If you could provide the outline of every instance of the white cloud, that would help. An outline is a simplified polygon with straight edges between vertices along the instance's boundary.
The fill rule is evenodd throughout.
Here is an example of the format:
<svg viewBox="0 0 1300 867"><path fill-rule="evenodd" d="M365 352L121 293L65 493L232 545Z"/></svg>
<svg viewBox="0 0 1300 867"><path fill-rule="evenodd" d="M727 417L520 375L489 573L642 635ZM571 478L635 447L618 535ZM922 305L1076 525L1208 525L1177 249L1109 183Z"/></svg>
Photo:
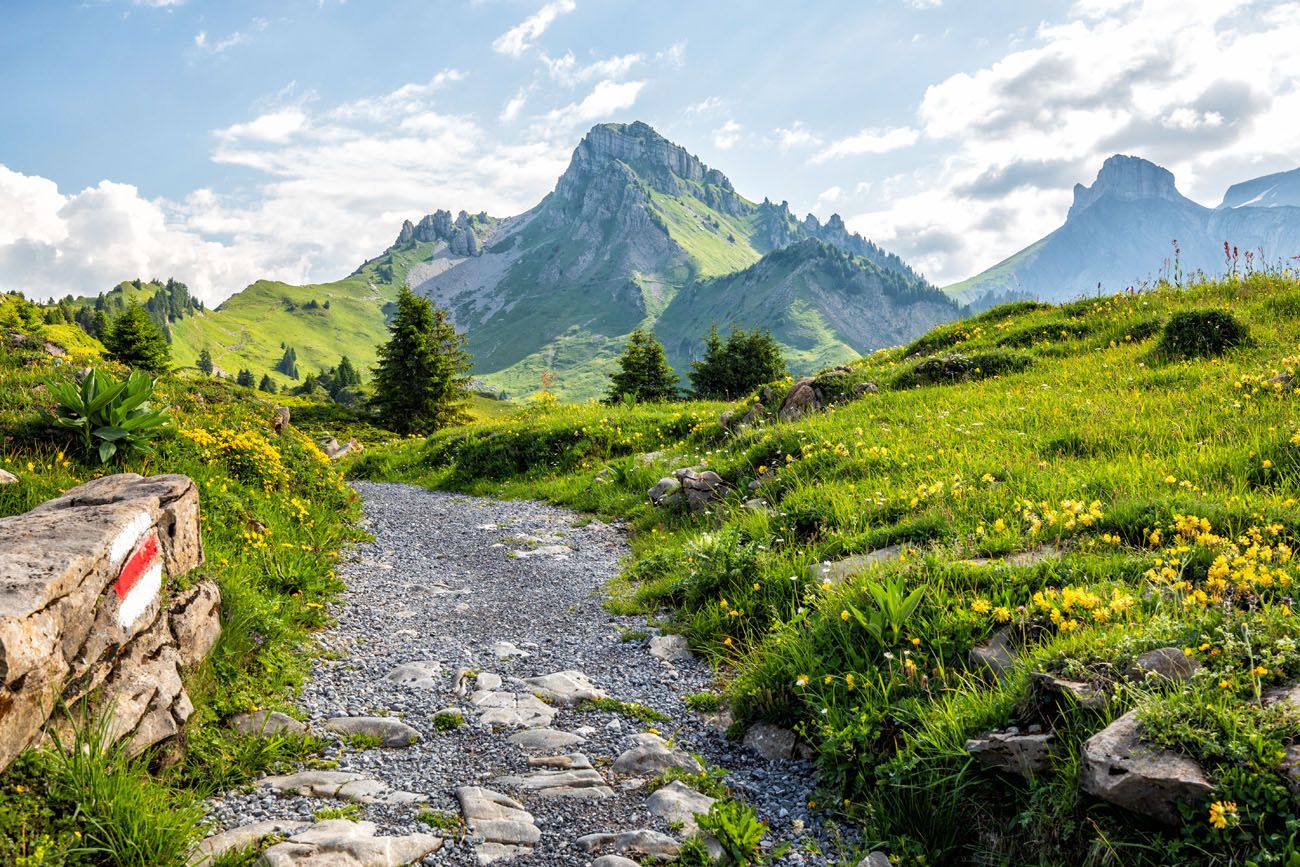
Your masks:
<svg viewBox="0 0 1300 867"><path fill-rule="evenodd" d="M857 134L833 142L813 157L813 162L823 162L831 159L872 154L881 154L908 147L916 143L920 135L917 130L910 127L897 127L884 129L867 129Z"/></svg>
<svg viewBox="0 0 1300 867"><path fill-rule="evenodd" d="M712 140L715 147L722 150L728 150L735 146L741 138L743 127L732 119L728 119L722 126L714 130L712 134Z"/></svg>
<svg viewBox="0 0 1300 867"><path fill-rule="evenodd" d="M716 112L724 106L724 101L720 98L716 96L711 96L690 104L686 108L686 112L690 114L711 114Z"/></svg>
<svg viewBox="0 0 1300 867"><path fill-rule="evenodd" d="M1300 37L1300 3L1247 0L1187 4L1170 0L1078 0L1067 22L1041 24L1032 39L984 68L958 73L928 88L916 112L925 152L910 169L884 180L880 207L848 218L849 225L888 246L941 283L969 277L1053 230L1064 218L1073 182L1090 183L1105 157L1118 152L1144 156L1173 170L1184 193L1213 206L1229 183L1296 165L1293 144L1300 136L1300 54L1293 50Z"/></svg>
<svg viewBox="0 0 1300 867"><path fill-rule="evenodd" d="M503 122L509 123L513 121L518 117L526 103L528 97L527 93L524 89L520 89L506 104L499 115L499 119Z"/></svg>
<svg viewBox="0 0 1300 867"><path fill-rule="evenodd" d="M186 0L133 0L133 5L142 6L146 6L154 8L174 8L182 5Z"/></svg>
<svg viewBox="0 0 1300 867"><path fill-rule="evenodd" d="M943 0L905 0L906 5L914 9L922 10L938 8L943 5Z"/></svg>
<svg viewBox="0 0 1300 867"><path fill-rule="evenodd" d="M684 67L686 60L687 40L679 40L655 55L657 60L672 68L678 69Z"/></svg>
<svg viewBox="0 0 1300 867"><path fill-rule="evenodd" d="M235 124L217 132L218 137L226 141L250 140L275 143L284 143L305 127L308 118L300 108L287 108L262 115L249 122Z"/></svg>
<svg viewBox="0 0 1300 867"><path fill-rule="evenodd" d="M493 43L493 47L497 52L518 58L522 56L532 45L561 15L573 12L576 8L576 0L552 0L526 19L497 38Z"/></svg>
<svg viewBox="0 0 1300 867"><path fill-rule="evenodd" d="M778 138L779 147L784 150L800 147L813 147L821 144L822 139L807 128L803 122L795 121L789 128L778 128L774 130Z"/></svg>
<svg viewBox="0 0 1300 867"><path fill-rule="evenodd" d="M635 53L594 61L588 64L579 64L571 50L556 60L542 53L541 58L552 79L566 86L571 87L596 79L620 79L643 61L642 54Z"/></svg>
<svg viewBox="0 0 1300 867"><path fill-rule="evenodd" d="M829 216L827 209L842 200L844 191L840 186L834 185L821 192L817 197L811 210L815 213L824 217Z"/></svg>
<svg viewBox="0 0 1300 867"><path fill-rule="evenodd" d="M631 107L636 101L645 84L645 81L617 82L608 80L599 82L585 98L549 112L545 117L546 125L551 128L567 128L592 122L608 120L611 114Z"/></svg>
<svg viewBox="0 0 1300 867"><path fill-rule="evenodd" d="M205 47L207 43L207 35L206 31L200 31L194 38L195 46L201 49Z"/></svg>

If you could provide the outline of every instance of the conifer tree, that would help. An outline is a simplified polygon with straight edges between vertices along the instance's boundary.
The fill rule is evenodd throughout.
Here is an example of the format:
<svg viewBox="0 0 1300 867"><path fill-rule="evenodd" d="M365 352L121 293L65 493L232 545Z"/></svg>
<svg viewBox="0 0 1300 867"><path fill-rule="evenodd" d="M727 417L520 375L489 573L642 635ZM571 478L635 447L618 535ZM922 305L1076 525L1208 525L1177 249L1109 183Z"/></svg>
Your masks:
<svg viewBox="0 0 1300 867"><path fill-rule="evenodd" d="M629 394L639 401L652 402L673 400L677 398L679 378L668 365L662 344L647 330L637 329L630 336L623 355L618 360L619 370L611 375L607 403L617 403Z"/></svg>
<svg viewBox="0 0 1300 867"><path fill-rule="evenodd" d="M264 374L258 386L258 390L266 393L273 394L277 393L278 388L274 380L272 380L266 372Z"/></svg>
<svg viewBox="0 0 1300 867"><path fill-rule="evenodd" d="M200 352L196 365L197 369L205 376L211 376L214 369L214 364L209 350L204 347Z"/></svg>
<svg viewBox="0 0 1300 867"><path fill-rule="evenodd" d="M694 395L701 398L733 400L744 396L761 385L786 376L785 362L780 346L769 331L733 328L724 343L714 325L706 339L704 359L692 363L690 378Z"/></svg>
<svg viewBox="0 0 1300 867"><path fill-rule="evenodd" d="M426 298L416 295L405 285L399 294L396 315L390 327L390 340L379 348L379 362L374 372L374 394L370 402L383 424L400 433L426 433L457 422L464 417L463 404L468 398L470 356L465 347L465 337L456 331L445 309L435 306Z"/></svg>
<svg viewBox="0 0 1300 867"><path fill-rule="evenodd" d="M163 333L139 304L133 303L115 318L102 339L112 358L127 365L154 373L164 373L170 366L170 348Z"/></svg>
<svg viewBox="0 0 1300 867"><path fill-rule="evenodd" d="M252 388L256 384L253 375L249 369L240 369L237 375L236 383L241 386Z"/></svg>

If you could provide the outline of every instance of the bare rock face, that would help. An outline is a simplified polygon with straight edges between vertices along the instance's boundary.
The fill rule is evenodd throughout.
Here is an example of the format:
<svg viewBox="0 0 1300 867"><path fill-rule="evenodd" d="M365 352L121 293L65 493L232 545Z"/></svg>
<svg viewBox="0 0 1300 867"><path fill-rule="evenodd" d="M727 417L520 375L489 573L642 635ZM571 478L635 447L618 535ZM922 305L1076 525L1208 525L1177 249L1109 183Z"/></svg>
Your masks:
<svg viewBox="0 0 1300 867"><path fill-rule="evenodd" d="M145 478L135 474L119 474L91 481L24 514L0 520L0 769L8 765L22 750L40 741L53 709L61 702L70 707L91 696L86 712L95 716L112 711L112 736L126 739L133 754L176 734L193 709L181 683L180 671L200 662L219 634L219 594L212 582L202 581L183 593L171 597L171 580L202 563L197 489L189 477L173 475ZM53 723L66 735L67 719Z"/></svg>
<svg viewBox="0 0 1300 867"><path fill-rule="evenodd" d="M1138 657L1134 665L1126 672L1126 676L1133 680L1142 680L1152 677L1174 682L1181 682L1191 677L1200 667L1198 660L1188 657L1179 647L1162 647L1147 652Z"/></svg>
<svg viewBox="0 0 1300 867"><path fill-rule="evenodd" d="M1167 824L1177 824L1181 819L1178 807L1184 804L1194 805L1213 794L1214 788L1198 764L1190 758L1140 742L1137 711L1130 711L1087 740L1082 747L1081 785L1084 790L1101 799Z"/></svg>
<svg viewBox="0 0 1300 867"><path fill-rule="evenodd" d="M1024 735L1015 728L1000 732L992 732L982 737L966 741L965 747L984 766L1026 777L1034 776L1050 770L1053 752L1056 745L1054 735L1050 733L1032 732Z"/></svg>

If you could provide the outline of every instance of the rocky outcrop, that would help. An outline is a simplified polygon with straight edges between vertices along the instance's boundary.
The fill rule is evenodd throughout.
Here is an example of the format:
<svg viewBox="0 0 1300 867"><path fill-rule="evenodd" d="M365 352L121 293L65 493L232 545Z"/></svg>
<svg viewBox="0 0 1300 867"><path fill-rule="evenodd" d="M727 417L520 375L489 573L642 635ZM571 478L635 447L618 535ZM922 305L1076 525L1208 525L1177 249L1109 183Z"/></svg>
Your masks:
<svg viewBox="0 0 1300 867"><path fill-rule="evenodd" d="M1181 819L1179 806L1196 804L1213 794L1214 788L1199 765L1189 757L1141 743L1138 716L1135 710L1124 714L1084 743L1081 754L1081 785L1085 791L1101 799L1166 824L1177 824Z"/></svg>
<svg viewBox="0 0 1300 867"><path fill-rule="evenodd" d="M694 468L682 468L674 471L673 475L663 478L652 488L648 492L652 504L659 507L676 506L684 503L692 513L700 512L725 498L729 488L723 479L713 471Z"/></svg>
<svg viewBox="0 0 1300 867"><path fill-rule="evenodd" d="M0 520L0 769L25 749L40 742L56 706L74 707L85 698L84 712L92 717L111 714L107 736L126 740L133 755L178 733L193 709L181 681L181 670L197 665L215 642L219 629L219 594L212 582L202 581L178 595L172 592L172 580L202 563L197 488L189 478L177 475L148 477L123 473L88 482L27 513ZM52 720L54 730L66 735L73 721L61 716Z"/></svg>
<svg viewBox="0 0 1300 867"><path fill-rule="evenodd" d="M1056 743L1054 734L1033 730L1037 727L1031 726L1029 732L1023 734L1015 727L999 732L992 732L982 737L969 740L965 744L967 751L986 767L1026 777L1034 776L1050 770Z"/></svg>

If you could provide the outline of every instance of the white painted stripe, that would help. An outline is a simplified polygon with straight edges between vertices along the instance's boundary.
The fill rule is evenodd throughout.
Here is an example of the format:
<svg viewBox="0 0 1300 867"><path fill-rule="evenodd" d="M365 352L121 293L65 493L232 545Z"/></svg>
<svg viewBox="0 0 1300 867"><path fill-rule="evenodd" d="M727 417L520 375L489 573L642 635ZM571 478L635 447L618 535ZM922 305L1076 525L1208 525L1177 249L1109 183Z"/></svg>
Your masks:
<svg viewBox="0 0 1300 867"><path fill-rule="evenodd" d="M109 565L111 570L116 571L120 570L126 559L144 534L149 530L152 523L152 516L147 512L137 512L114 539L110 545L109 554Z"/></svg>
<svg viewBox="0 0 1300 867"><path fill-rule="evenodd" d="M129 628L148 608L157 596L162 586L163 569L160 562L153 562L141 576L119 605L118 622L122 628Z"/></svg>

